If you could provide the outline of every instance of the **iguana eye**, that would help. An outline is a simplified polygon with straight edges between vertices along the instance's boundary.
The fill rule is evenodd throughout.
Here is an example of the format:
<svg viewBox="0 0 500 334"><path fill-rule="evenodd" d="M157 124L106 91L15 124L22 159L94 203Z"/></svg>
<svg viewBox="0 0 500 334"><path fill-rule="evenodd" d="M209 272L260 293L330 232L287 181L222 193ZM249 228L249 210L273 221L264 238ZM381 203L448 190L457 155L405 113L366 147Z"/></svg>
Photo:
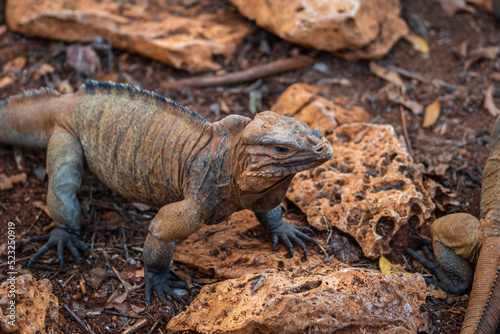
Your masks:
<svg viewBox="0 0 500 334"><path fill-rule="evenodd" d="M272 149L277 153L282 154L289 152L289 148L281 146L276 146Z"/></svg>

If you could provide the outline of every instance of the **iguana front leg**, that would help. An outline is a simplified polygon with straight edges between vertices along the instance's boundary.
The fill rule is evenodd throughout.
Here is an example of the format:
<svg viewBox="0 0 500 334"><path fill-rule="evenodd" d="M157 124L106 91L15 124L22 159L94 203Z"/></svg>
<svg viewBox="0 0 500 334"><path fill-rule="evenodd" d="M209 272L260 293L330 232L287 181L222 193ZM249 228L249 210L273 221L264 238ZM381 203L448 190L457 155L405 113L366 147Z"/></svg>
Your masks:
<svg viewBox="0 0 500 334"><path fill-rule="evenodd" d="M319 242L303 233L314 233L309 227L303 227L295 226L283 221L281 205L280 205L269 211L255 214L258 220L265 229L270 238L272 239L273 251L280 240L287 248L290 257L293 257L293 247L292 242L298 245L303 251L305 256L307 257L306 247L301 239L302 239L319 247Z"/></svg>
<svg viewBox="0 0 500 334"><path fill-rule="evenodd" d="M30 259L28 267L39 258L52 248L57 247L57 252L61 267L63 266L63 257L64 249L68 248L75 258L79 258L79 254L78 250L87 251L88 247L79 239L80 225L80 205L76 196L76 193L80 186L82 177L84 170L84 155L82 147L78 139L66 132L60 131L56 129L52 135L49 142L47 152L47 169L49 182L47 198L47 205L52 219L59 225L47 235L40 237L30 239L30 241L47 241L45 245Z"/></svg>
<svg viewBox="0 0 500 334"><path fill-rule="evenodd" d="M148 235L145 242L144 249L145 277L145 290L147 303L151 304L151 296L153 289L163 304L169 304L165 296L166 293L178 301L184 303L183 299L173 291L173 288L181 287L185 288L184 284L169 281L169 267L172 260L174 249L174 241L177 239L183 239L195 232L203 225L204 221L197 211L196 208L188 198L179 202L171 203L161 208L153 220L149 228Z"/></svg>

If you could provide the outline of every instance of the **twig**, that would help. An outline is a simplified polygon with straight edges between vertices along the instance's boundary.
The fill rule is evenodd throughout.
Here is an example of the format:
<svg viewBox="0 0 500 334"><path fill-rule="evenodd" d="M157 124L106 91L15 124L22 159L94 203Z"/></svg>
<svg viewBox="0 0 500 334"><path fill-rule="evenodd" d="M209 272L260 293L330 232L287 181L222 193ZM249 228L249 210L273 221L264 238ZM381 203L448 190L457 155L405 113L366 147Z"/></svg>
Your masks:
<svg viewBox="0 0 500 334"><path fill-rule="evenodd" d="M145 325L147 321L144 317L143 319L138 321L133 325L129 327L122 332L124 334L129 334L133 333L137 330Z"/></svg>
<svg viewBox="0 0 500 334"><path fill-rule="evenodd" d="M154 330L158 324L160 320L157 320L154 324L150 330L147 334L152 334Z"/></svg>
<svg viewBox="0 0 500 334"><path fill-rule="evenodd" d="M403 130L404 135L406 143L410 155L413 159L414 156L409 137L406 124L405 114L402 106L400 106L400 111L402 124Z"/></svg>
<svg viewBox="0 0 500 334"><path fill-rule="evenodd" d="M84 323L83 322L68 306L64 303L62 303L63 306L77 322L79 324L89 333L95 334L92 330L88 328L88 326Z"/></svg>
<svg viewBox="0 0 500 334"><path fill-rule="evenodd" d="M209 236L214 234L228 229L228 226L224 227L218 229L215 229L210 231L204 232L196 239L192 242L195 242L203 238L206 240L207 240Z"/></svg>
<svg viewBox="0 0 500 334"><path fill-rule="evenodd" d="M233 85L277 74L310 66L314 63L311 58L303 56L295 56L297 57L276 60L269 63L256 66L242 71L230 73L218 76L193 77L170 82L164 82L160 84L160 87L164 89L172 89L189 87L196 88Z"/></svg>
<svg viewBox="0 0 500 334"><path fill-rule="evenodd" d="M131 315L127 313L122 313L109 310L104 310L104 314L105 313L112 315L121 316L131 318L135 318L139 319L144 317L140 316Z"/></svg>

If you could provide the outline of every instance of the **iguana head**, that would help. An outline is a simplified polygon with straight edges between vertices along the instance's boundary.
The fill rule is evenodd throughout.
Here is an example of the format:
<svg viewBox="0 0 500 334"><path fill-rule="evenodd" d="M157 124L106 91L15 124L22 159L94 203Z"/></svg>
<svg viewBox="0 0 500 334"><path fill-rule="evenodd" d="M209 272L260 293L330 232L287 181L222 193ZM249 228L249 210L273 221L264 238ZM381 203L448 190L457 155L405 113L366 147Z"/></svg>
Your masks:
<svg viewBox="0 0 500 334"><path fill-rule="evenodd" d="M246 126L243 132L243 143L247 156L247 163L240 176L239 185L241 190L245 192L260 192L273 186L285 179L290 180L295 173L317 166L329 160L333 153L333 148L325 138L317 130L313 131L304 123L297 119L280 115L269 110L256 115L254 119Z"/></svg>

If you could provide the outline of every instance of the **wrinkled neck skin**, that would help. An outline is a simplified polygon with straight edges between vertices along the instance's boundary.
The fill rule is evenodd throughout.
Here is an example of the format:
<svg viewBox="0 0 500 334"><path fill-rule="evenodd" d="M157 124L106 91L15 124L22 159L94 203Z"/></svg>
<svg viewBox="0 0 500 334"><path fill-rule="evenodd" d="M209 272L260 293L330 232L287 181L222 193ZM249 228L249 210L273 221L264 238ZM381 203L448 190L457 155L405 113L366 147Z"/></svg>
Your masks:
<svg viewBox="0 0 500 334"><path fill-rule="evenodd" d="M281 203L285 196L292 179L295 174L291 174L280 178L271 178L255 176L250 174L251 157L248 151L253 145L244 143L241 134L235 143L233 152L234 156L233 182L238 187L239 200L242 207L255 212L266 212L276 207Z"/></svg>

